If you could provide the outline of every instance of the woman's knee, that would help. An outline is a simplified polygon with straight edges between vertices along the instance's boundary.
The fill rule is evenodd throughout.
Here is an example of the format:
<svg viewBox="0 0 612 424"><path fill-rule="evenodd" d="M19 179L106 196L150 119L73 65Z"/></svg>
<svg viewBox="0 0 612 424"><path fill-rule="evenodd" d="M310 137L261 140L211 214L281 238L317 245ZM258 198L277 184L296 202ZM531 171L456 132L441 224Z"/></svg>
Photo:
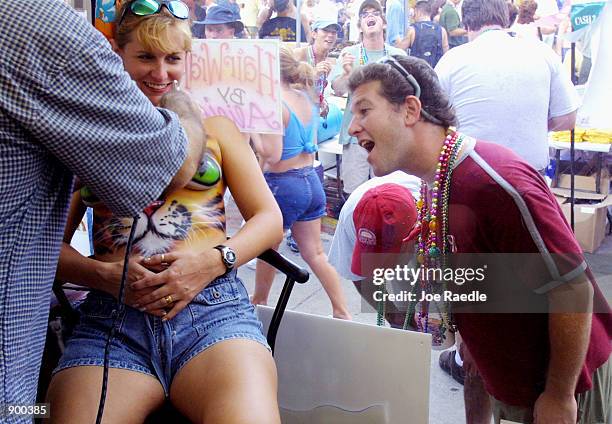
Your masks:
<svg viewBox="0 0 612 424"><path fill-rule="evenodd" d="M307 247L303 249L300 245L300 252L303 259L309 264L327 260L327 258L320 242L315 245Z"/></svg>
<svg viewBox="0 0 612 424"><path fill-rule="evenodd" d="M170 399L177 408L195 422L234 423L269 423L279 422L273 418L278 416L276 367L269 351L259 342L243 339L233 339L221 342L198 355L187 364L176 376L170 392Z"/></svg>

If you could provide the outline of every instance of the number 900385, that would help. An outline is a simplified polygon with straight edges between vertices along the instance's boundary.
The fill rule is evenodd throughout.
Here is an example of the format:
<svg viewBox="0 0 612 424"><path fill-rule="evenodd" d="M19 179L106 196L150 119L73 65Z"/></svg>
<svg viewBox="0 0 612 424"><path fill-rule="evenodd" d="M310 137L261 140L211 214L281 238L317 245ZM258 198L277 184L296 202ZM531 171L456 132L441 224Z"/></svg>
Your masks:
<svg viewBox="0 0 612 424"><path fill-rule="evenodd" d="M29 404L16 404L4 404L0 405L0 417L8 417L12 416L15 417L19 416L23 417L44 418L49 418L49 403Z"/></svg>

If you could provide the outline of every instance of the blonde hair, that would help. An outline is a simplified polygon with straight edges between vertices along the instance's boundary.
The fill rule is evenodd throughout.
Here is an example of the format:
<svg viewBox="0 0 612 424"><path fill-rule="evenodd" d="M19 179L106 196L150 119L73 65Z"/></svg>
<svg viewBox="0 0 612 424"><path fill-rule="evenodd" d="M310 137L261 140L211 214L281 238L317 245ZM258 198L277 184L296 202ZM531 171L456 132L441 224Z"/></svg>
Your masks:
<svg viewBox="0 0 612 424"><path fill-rule="evenodd" d="M174 17L169 11L162 7L161 11L152 15L142 16L138 16L125 9L129 7L132 2L128 1L122 4L120 9L116 15L118 17L123 16L123 20L120 27L117 23L114 29L114 39L118 48L122 49L131 41L136 40L146 48L152 50L159 50L167 54L182 50L191 52L192 36L188 19L179 19ZM181 37L181 41L177 42L172 35L172 31L178 31Z"/></svg>
<svg viewBox="0 0 612 424"><path fill-rule="evenodd" d="M296 60L291 51L285 47L281 47L280 52L280 66L281 80L286 83L296 88L308 90L314 88L314 75L313 68L307 63Z"/></svg>

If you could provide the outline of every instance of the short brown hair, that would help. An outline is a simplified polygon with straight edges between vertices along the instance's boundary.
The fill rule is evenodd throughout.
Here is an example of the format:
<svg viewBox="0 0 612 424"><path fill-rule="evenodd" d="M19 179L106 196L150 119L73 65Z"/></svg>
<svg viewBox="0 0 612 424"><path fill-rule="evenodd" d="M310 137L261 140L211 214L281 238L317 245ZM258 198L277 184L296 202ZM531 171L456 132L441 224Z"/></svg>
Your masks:
<svg viewBox="0 0 612 424"><path fill-rule="evenodd" d="M427 113L440 123L434 122L446 128L457 124L455 111L450 104L448 97L441 88L436 73L426 61L415 57L397 55L393 56L408 73L413 76L421 89L421 93L419 97L422 107ZM360 86L369 82L379 81L381 85L381 95L394 105L403 104L407 96L415 95L414 88L400 72L388 64L372 63L353 70L349 79L349 88L352 92ZM422 114L422 120L432 123L432 121Z"/></svg>
<svg viewBox="0 0 612 424"><path fill-rule="evenodd" d="M424 14L431 16L432 12L432 6L429 0L417 0L415 7L414 6L415 11L419 11Z"/></svg>
<svg viewBox="0 0 612 424"><path fill-rule="evenodd" d="M467 30L472 31L479 31L482 27L490 25L498 25L505 29L508 25L509 19L509 13L505 0L464 0L462 6L462 21Z"/></svg>

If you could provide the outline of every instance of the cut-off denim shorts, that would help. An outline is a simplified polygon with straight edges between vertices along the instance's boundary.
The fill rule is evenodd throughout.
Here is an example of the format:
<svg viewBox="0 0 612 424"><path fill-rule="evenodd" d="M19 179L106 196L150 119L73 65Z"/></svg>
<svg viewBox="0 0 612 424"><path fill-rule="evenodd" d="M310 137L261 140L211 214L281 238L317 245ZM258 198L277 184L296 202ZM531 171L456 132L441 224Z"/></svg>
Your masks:
<svg viewBox="0 0 612 424"><path fill-rule="evenodd" d="M326 197L320 179L315 170L311 165L300 169L293 169L280 173L265 172L264 176L270 189L276 200L282 213L283 219L283 228L288 229L297 221L310 221L320 218L326 214Z"/></svg>
<svg viewBox="0 0 612 424"><path fill-rule="evenodd" d="M154 376L160 381L167 397L173 377L187 362L212 345L228 339L247 339L257 341L270 350L262 331L262 326L249 299L246 289L235 270L214 280L204 289L173 319L163 322L160 318L127 306L119 319L118 329L112 342L110 352L110 367L140 372ZM103 366L106 340L114 319L113 311L117 309L117 302L111 295L93 290L79 307L80 321L67 343L65 351L54 373L70 367L83 366Z"/></svg>

